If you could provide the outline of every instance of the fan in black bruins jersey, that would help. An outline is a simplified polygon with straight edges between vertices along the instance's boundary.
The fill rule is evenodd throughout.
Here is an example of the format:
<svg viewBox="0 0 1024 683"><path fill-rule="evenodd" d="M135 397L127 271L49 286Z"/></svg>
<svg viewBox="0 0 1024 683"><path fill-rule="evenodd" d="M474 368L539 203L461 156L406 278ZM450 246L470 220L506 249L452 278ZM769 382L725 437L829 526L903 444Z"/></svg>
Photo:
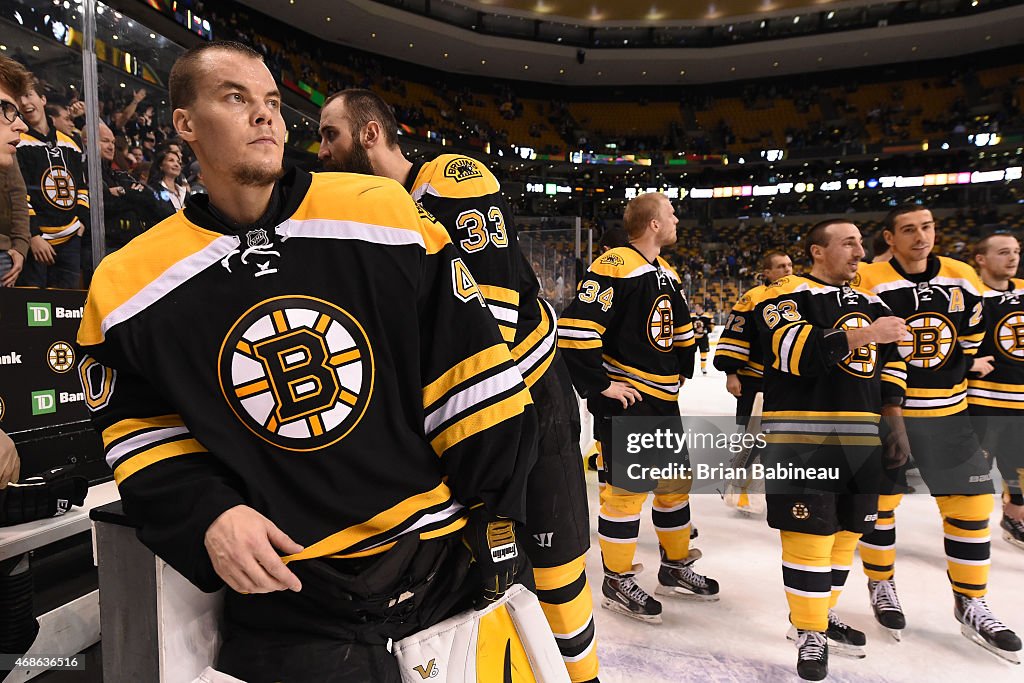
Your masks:
<svg viewBox="0 0 1024 683"><path fill-rule="evenodd" d="M536 418L527 389L480 295L443 228L389 178L282 171L285 129L278 87L257 52L237 43L213 42L191 49L174 64L169 83L175 130L192 148L204 169L209 194L190 197L186 207L106 258L95 272L79 334L82 386L129 518L139 526L139 539L196 585L207 592L226 584L224 638L216 668L244 681L401 681L402 675L388 643L499 600L514 580L518 554L514 523L524 517L525 480L534 460ZM496 626L503 652L507 642L518 659L523 647L510 628Z"/></svg>
<svg viewBox="0 0 1024 683"><path fill-rule="evenodd" d="M689 309L681 292L679 276L659 255L662 248L677 242L677 219L670 201L664 195L648 192L628 202L623 220L631 246L610 249L593 263L579 284L577 295L558 322L559 347L563 351L573 382L595 418L595 432L603 447L605 475L610 471L611 419L617 416L679 416L678 393L682 382L693 373L695 347ZM632 564L639 534L641 508L647 496L615 487L610 482L602 488L598 532L605 572L602 606L643 621L660 624L662 606L634 580L640 566ZM694 572L692 565L701 555L690 547L689 480L663 481L655 490L652 517L659 540L662 559L656 592L666 596L717 600L718 583Z"/></svg>
<svg viewBox="0 0 1024 683"><path fill-rule="evenodd" d="M585 576L585 556L590 544L589 516L582 459L579 449L578 407L561 358L556 355L556 318L551 306L539 297L539 281L520 250L512 212L494 175L479 161L459 154L444 154L426 163L407 160L398 144L398 125L389 106L371 90L348 89L330 96L322 107L320 119L321 145L319 156L325 169L385 176L397 181L447 228L453 242L480 289L533 397L540 422L538 457L527 484L526 544L541 602L573 682L594 681L598 674L591 593Z"/></svg>
<svg viewBox="0 0 1024 683"><path fill-rule="evenodd" d="M860 230L845 219L831 219L812 226L804 241L812 271L806 276L787 276L755 293L749 321L760 338L765 360L763 429L767 443L762 456L765 468L809 468L826 476L767 482L768 524L781 533L783 581L790 610L790 639L798 643L798 673L804 680L822 680L827 674L829 652L864 658L865 633L845 624L833 610L845 583L860 534L873 529L882 470L882 452L878 424L884 410L896 436L904 432L899 409L904 390L905 365L892 344L908 336L904 321L893 316L877 296L850 286L864 252ZM896 466L909 455L905 446L891 449Z"/></svg>
<svg viewBox="0 0 1024 683"><path fill-rule="evenodd" d="M963 262L931 254L935 239L935 222L929 209L910 203L892 209L884 220L883 234L892 251L892 260L861 266L858 285L878 295L896 315L905 318L913 337L897 346L907 365L907 387L904 414L913 457L942 515L947 572L954 597L955 614L964 636L1001 657L1015 660L1022 643L1016 634L995 618L985 600L991 553L989 523L994 505L990 465L975 436L967 409L967 373L984 338L984 306L981 295L982 285L975 271ZM900 489L906 482L901 476L892 495L880 495L876 529L862 538L860 550L875 616L897 639L906 622L895 588L895 509L901 498Z"/></svg>
<svg viewBox="0 0 1024 683"><path fill-rule="evenodd" d="M1004 540L1024 550L1024 497L1021 492L1024 481L1024 338L1024 280L1015 278L1020 262L1020 244L1014 236L1007 234L993 234L981 240L975 245L973 253L983 284L986 330L978 358L989 363L968 377L968 403L973 423L984 448L995 458L1004 484L1004 500L1001 524Z"/></svg>

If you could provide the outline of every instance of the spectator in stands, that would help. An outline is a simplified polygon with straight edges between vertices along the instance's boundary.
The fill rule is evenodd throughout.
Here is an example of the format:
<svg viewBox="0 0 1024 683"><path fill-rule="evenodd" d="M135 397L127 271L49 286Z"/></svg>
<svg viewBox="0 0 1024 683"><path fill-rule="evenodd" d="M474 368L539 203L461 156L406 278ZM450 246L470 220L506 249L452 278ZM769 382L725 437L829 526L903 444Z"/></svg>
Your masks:
<svg viewBox="0 0 1024 683"><path fill-rule="evenodd" d="M77 101L67 105L61 102L49 102L45 107L45 111L50 117L55 128L59 131L70 137L74 137L78 132L74 120L80 116L84 116L85 110L85 106L83 102Z"/></svg>
<svg viewBox="0 0 1024 683"><path fill-rule="evenodd" d="M110 128L101 122L99 130L99 144L104 190L105 248L108 255L124 246L129 241L174 212L168 204L159 200L151 189L126 172L113 167L115 148L114 134Z"/></svg>
<svg viewBox="0 0 1024 683"><path fill-rule="evenodd" d="M8 287L13 286L22 269L29 247L30 238L28 209L25 184L15 157L15 150L20 142L20 135L27 130L27 126L21 117L17 103L27 87L30 76L18 63L10 59L0 56L0 286ZM0 453L0 488L7 483L1 478L5 468L2 462L10 456Z"/></svg>
<svg viewBox="0 0 1024 683"><path fill-rule="evenodd" d="M122 109L114 113L111 118L111 122L113 130L121 132L125 131L127 125L133 118L140 103L144 100L147 95L147 90L144 88L139 88L133 92L133 96L125 105Z"/></svg>
<svg viewBox="0 0 1024 683"><path fill-rule="evenodd" d="M20 100L21 113L30 129L22 135L22 144L17 155L32 209L30 216L30 252L18 284L26 286L72 289L80 286L81 260L81 237L89 228L89 190L85 181L83 148L80 137L67 135L57 130L45 110L46 100L39 82L34 77Z"/></svg>
<svg viewBox="0 0 1024 683"><path fill-rule="evenodd" d="M130 172L139 161L130 151L130 142L125 136L116 136L114 143L114 153L112 162L112 166L119 171Z"/></svg>
<svg viewBox="0 0 1024 683"><path fill-rule="evenodd" d="M183 208L185 200L190 193L188 183L181 178L182 165L181 158L179 154L168 149L156 155L150 170L150 180L149 185L161 201L170 205L173 209L172 213Z"/></svg>

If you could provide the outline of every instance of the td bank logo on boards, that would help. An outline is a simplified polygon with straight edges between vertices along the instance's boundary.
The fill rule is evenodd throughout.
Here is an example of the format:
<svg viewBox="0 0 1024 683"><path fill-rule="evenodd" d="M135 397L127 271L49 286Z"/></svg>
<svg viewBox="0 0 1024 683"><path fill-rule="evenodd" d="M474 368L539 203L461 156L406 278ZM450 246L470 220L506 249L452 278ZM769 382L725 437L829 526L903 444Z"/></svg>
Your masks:
<svg viewBox="0 0 1024 683"><path fill-rule="evenodd" d="M29 327L52 327L54 319L79 319L83 318L84 312L84 307L71 309L58 306L54 307L48 302L27 302L27 318Z"/></svg>
<svg viewBox="0 0 1024 683"><path fill-rule="evenodd" d="M80 402L84 402L84 393L58 392L52 390L45 390L35 391L31 393L32 411L32 415L35 416L56 413L58 405Z"/></svg>
<svg viewBox="0 0 1024 683"><path fill-rule="evenodd" d="M33 391L31 395L32 407L32 415L35 416L47 414L51 414L56 412L56 398L54 390Z"/></svg>

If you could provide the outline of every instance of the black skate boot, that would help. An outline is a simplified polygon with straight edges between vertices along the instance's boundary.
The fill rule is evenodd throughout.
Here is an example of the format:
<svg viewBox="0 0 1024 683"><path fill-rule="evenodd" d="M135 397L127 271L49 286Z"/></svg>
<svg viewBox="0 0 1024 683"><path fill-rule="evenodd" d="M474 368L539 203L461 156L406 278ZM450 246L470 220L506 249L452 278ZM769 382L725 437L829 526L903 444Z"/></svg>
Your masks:
<svg viewBox="0 0 1024 683"><path fill-rule="evenodd" d="M659 584L655 590L656 594L677 598L713 601L718 601L719 585L717 581L698 574L692 568L692 564L702 556L698 549L691 549L687 558L683 560L673 561L666 559L665 551L661 548L661 565L658 576Z"/></svg>
<svg viewBox="0 0 1024 683"><path fill-rule="evenodd" d="M819 631L799 630L797 641L798 654L797 673L802 680L817 681L825 679L828 674L828 642L825 633Z"/></svg>
<svg viewBox="0 0 1024 683"><path fill-rule="evenodd" d="M869 580L868 585L870 600L875 617L879 624L886 628L897 642L901 640L901 632L906 626L906 621L896 591L893 579L879 581Z"/></svg>
<svg viewBox="0 0 1024 683"><path fill-rule="evenodd" d="M866 657L865 647L866 643L866 634L842 622L833 610L829 610L828 628L826 633L832 654L840 656L860 659ZM787 639L796 642L799 638L799 631L792 625L787 633Z"/></svg>
<svg viewBox="0 0 1024 683"><path fill-rule="evenodd" d="M1015 664L1020 663L1017 653L1023 648L1020 638L993 615L984 598L973 598L954 592L955 604L954 615L961 624L961 632L964 636L997 656Z"/></svg>
<svg viewBox="0 0 1024 683"><path fill-rule="evenodd" d="M1003 530L1002 535L1003 539L1009 543L1021 549L1024 549L1024 523L1016 520L1004 514L1001 521L1000 525Z"/></svg>
<svg viewBox="0 0 1024 683"><path fill-rule="evenodd" d="M601 605L605 608L648 623L656 624L661 623L662 604L642 589L635 581L635 576L643 570L642 565L635 564L630 572L619 574L610 571L606 568L602 587L603 599Z"/></svg>

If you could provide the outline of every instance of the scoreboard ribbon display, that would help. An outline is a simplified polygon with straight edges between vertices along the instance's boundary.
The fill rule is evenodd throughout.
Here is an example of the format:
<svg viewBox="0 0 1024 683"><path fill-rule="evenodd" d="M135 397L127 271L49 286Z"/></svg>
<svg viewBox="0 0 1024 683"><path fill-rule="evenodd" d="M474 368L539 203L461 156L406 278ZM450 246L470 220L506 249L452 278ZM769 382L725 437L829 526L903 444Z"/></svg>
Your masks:
<svg viewBox="0 0 1024 683"><path fill-rule="evenodd" d="M86 292L77 290L48 290L29 288L0 288L0 428L10 434L89 420L77 372L78 361L75 340L83 312Z"/></svg>

